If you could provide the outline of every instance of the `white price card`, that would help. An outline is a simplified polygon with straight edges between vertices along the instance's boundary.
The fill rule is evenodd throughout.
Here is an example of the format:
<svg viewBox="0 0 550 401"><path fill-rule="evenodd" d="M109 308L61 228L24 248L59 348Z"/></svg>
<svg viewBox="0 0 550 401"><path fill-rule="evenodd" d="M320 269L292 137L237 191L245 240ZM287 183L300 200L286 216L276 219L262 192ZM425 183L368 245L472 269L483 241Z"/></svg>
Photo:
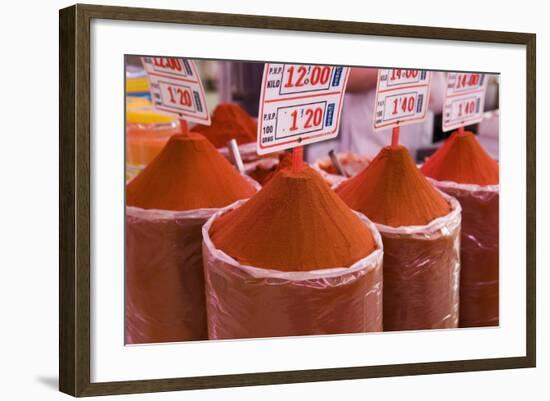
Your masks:
<svg viewBox="0 0 550 401"><path fill-rule="evenodd" d="M288 64L277 64L265 63L259 107L257 150L258 154L265 154L334 138L338 135L343 99L350 68L338 66Z"/></svg>
<svg viewBox="0 0 550 401"><path fill-rule="evenodd" d="M409 69L379 69L374 111L374 130L382 129L420 122L425 119L427 113L428 107L431 76L431 72L423 70Z"/></svg>
<svg viewBox="0 0 550 401"><path fill-rule="evenodd" d="M483 117L485 96L487 81L485 74L477 73L467 73L449 72L447 75L447 85L443 110L442 127L443 131L447 131L482 121Z"/></svg>
<svg viewBox="0 0 550 401"><path fill-rule="evenodd" d="M211 125L210 116L207 107L204 90L194 62L188 59L182 58L160 57L142 57L142 61L149 80L152 99L154 106L159 110L175 114L185 120L206 125Z"/></svg>

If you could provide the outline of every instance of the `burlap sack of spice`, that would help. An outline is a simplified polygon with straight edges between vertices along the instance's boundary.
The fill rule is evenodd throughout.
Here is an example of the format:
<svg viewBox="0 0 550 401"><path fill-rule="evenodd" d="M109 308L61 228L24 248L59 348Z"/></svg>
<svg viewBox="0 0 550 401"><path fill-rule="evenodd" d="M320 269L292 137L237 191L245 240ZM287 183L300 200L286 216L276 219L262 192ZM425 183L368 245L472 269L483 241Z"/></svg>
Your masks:
<svg viewBox="0 0 550 401"><path fill-rule="evenodd" d="M239 202L217 213L203 226L203 253L205 272L209 339L243 338L329 334L380 331L382 327L382 242L373 224L361 214L352 212L330 189L320 176L310 168L306 168L298 174L281 169L258 194L245 204Z"/></svg>
<svg viewBox="0 0 550 401"><path fill-rule="evenodd" d="M253 195L259 186L249 178L241 176L203 137L196 133L186 137L178 135L171 138L168 144L154 161L127 186L126 231L126 247L125 316L126 326L125 339L127 344L169 342L207 339L206 316L204 297L204 280L201 245L202 241L201 226L224 205Z"/></svg>

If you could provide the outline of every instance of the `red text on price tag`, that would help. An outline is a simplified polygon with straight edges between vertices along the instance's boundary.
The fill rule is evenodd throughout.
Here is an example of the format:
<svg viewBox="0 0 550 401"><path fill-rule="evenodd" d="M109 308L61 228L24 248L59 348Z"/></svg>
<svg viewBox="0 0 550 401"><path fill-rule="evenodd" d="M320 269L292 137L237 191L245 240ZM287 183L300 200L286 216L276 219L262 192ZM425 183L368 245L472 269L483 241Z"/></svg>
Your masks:
<svg viewBox="0 0 550 401"><path fill-rule="evenodd" d="M463 73L451 72L447 74L447 85L443 111L442 126L443 131L449 131L464 126L480 122L483 118L485 95L487 80L485 75L480 73Z"/></svg>
<svg viewBox="0 0 550 401"><path fill-rule="evenodd" d="M265 154L308 144L333 138L337 136L344 93L349 71L348 67L312 65L286 64L275 64L267 63L264 68L259 110L257 153Z"/></svg>
<svg viewBox="0 0 550 401"><path fill-rule="evenodd" d="M205 125L210 125L210 116L207 108L204 90L195 65L192 60L181 58L157 57L142 57L142 61L150 83L150 89L152 98L155 108L170 113L177 114L180 118Z"/></svg>
<svg viewBox="0 0 550 401"><path fill-rule="evenodd" d="M374 114L374 129L381 129L419 122L425 118L428 107L431 74L430 71L410 69L379 69Z"/></svg>

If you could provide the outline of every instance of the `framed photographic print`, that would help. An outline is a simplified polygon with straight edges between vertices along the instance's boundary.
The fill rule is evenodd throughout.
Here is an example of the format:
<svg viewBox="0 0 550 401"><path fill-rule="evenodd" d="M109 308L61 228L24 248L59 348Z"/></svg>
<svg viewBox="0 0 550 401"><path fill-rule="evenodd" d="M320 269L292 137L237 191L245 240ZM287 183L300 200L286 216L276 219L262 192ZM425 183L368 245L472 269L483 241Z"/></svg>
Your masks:
<svg viewBox="0 0 550 401"><path fill-rule="evenodd" d="M85 396L534 367L536 359L535 270L535 34L85 5L76 5L60 11L60 390L74 396Z"/></svg>

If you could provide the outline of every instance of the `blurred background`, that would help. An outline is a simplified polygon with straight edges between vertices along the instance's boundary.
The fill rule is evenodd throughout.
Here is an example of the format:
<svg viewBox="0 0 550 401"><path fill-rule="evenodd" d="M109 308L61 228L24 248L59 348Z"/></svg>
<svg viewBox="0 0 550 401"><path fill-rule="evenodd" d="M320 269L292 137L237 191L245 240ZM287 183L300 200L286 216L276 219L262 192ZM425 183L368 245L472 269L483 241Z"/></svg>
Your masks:
<svg viewBox="0 0 550 401"><path fill-rule="evenodd" d="M363 167L362 158L370 159L391 142L391 130L373 131L373 112L376 88L377 68L352 68L346 91L339 134L336 139L305 146L305 160L310 163L320 163L332 171L326 160L329 151L333 150L342 156L344 163L353 164L358 162L357 168ZM126 84L127 178L133 177L157 154L170 136L179 131L177 119L170 115L155 111L151 106L148 82L139 56L126 56ZM223 131L221 117L217 119L215 114L219 105L231 105L243 110L254 122L257 118L264 63L253 62L202 60L194 60L203 83L210 112L214 114L213 125L209 131ZM420 163L433 153L452 132L442 132L442 111L446 80L446 72L433 71L428 116L424 122L401 127L400 143L407 147L414 159ZM485 119L480 123L465 128L477 135L479 141L492 157L499 160L499 75L489 75L485 103ZM255 153L255 136L253 132L242 135L237 134L245 162L253 162L260 159ZM210 138L218 148L226 138ZM190 130L197 129L190 123ZM197 128L203 135L210 135Z"/></svg>

